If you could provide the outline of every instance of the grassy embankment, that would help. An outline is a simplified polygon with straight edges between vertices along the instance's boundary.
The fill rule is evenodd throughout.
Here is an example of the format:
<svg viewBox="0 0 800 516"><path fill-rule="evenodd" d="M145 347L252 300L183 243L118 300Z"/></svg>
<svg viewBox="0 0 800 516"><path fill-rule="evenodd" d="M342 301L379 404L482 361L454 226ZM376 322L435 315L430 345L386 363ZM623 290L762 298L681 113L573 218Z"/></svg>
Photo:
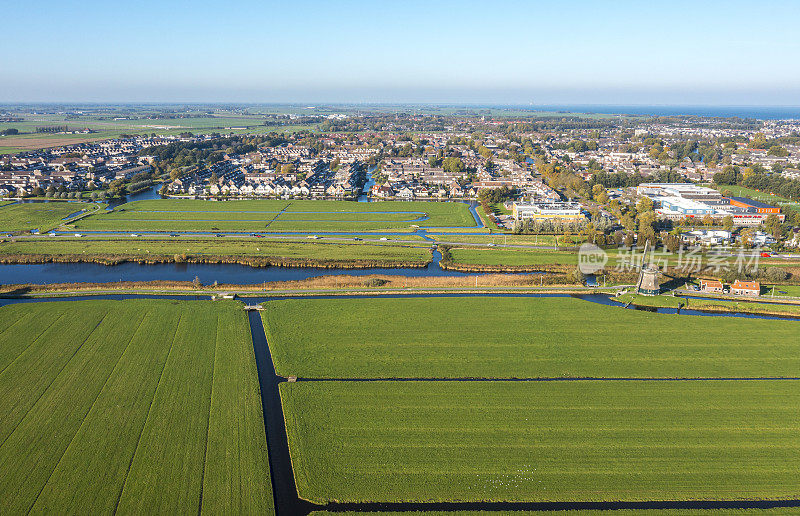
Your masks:
<svg viewBox="0 0 800 516"><path fill-rule="evenodd" d="M431 253L427 245L411 242L400 244L375 241L327 242L300 240L290 241L248 238L200 238L196 237L164 238L94 237L79 238L51 237L0 242L0 263L79 262L92 262L110 264L126 262L159 263L179 262L184 263L237 263L260 267L272 265L330 267L422 267L431 261Z"/></svg>
<svg viewBox="0 0 800 516"><path fill-rule="evenodd" d="M11 305L0 310L0 434L0 511L8 514L56 512L63 513L260 513L273 511L262 411L249 327L244 312L233 302L126 301L57 302Z"/></svg>
<svg viewBox="0 0 800 516"><path fill-rule="evenodd" d="M787 300L782 302L780 298L760 298L761 300L756 300L721 298L713 300L690 297L675 297L666 295L654 296L646 296L630 293L612 298L622 304L630 303L636 306L666 308L677 308L713 312L725 312L788 316L800 316L800 304L794 304Z"/></svg>
<svg viewBox="0 0 800 516"><path fill-rule="evenodd" d="M450 247L451 261L443 265L445 268L464 271L527 271L560 269L565 270L572 270L578 265L578 254L576 250L527 249L496 247L479 248L474 246L466 247L459 247L454 245ZM608 258L605 270L624 269L633 270L635 264L629 251L615 248L606 250ZM756 264L760 267L780 267L793 274L800 272L800 261L774 257L770 258L759 257ZM697 255L705 267L713 263L718 267L726 266L735 268L742 264L737 261L737 249L730 252L731 256L717 256L706 253ZM658 264L665 264L673 274L684 274L682 270L676 267L684 267L690 262L688 257L674 253L656 256ZM641 260L641 250L638 249L637 260ZM709 276L715 275L710 271Z"/></svg>
<svg viewBox="0 0 800 516"><path fill-rule="evenodd" d="M631 304L637 306L664 308L681 308L687 306L687 300L682 298L664 295L654 296L647 296L630 293L626 293L611 299L623 305Z"/></svg>
<svg viewBox="0 0 800 516"><path fill-rule="evenodd" d="M65 218L82 210L99 210L102 205L82 202L50 202L46 203L23 203L0 206L0 232L13 232L37 229L43 232L57 227L63 223Z"/></svg>

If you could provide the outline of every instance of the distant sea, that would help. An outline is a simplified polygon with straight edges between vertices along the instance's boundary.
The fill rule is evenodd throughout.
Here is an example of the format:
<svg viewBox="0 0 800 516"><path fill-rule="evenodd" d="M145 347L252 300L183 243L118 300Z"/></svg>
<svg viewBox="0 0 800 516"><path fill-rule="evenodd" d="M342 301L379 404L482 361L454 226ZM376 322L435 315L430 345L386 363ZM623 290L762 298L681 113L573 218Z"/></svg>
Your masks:
<svg viewBox="0 0 800 516"><path fill-rule="evenodd" d="M529 105L525 106L504 106L508 108L513 108L528 111L559 111L577 113L621 114L663 116L691 115L707 117L733 117L768 120L781 119L800 119L800 106L687 106L665 105Z"/></svg>

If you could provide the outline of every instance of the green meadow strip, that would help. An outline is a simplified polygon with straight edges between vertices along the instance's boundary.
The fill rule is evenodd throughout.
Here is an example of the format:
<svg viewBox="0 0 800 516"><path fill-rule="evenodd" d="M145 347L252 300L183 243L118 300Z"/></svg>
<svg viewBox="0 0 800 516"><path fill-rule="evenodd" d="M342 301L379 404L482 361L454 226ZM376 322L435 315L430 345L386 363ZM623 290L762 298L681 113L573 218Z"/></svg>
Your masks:
<svg viewBox="0 0 800 516"><path fill-rule="evenodd" d="M144 319L112 374L33 507L34 513L47 513L62 512L76 514L113 513L123 483L158 382L173 341L181 314L174 310L167 309L152 313ZM104 446L97 447L98 437L106 433L110 421L114 422L116 438L106 442Z"/></svg>
<svg viewBox="0 0 800 516"><path fill-rule="evenodd" d="M13 305L0 309L0 327L4 329L0 333L0 373L22 353L35 339L25 338L36 332L43 333L54 322L51 318L52 313L42 307L38 307L32 310L25 310L15 309ZM45 317L51 320L45 323Z"/></svg>
<svg viewBox="0 0 800 516"><path fill-rule="evenodd" d="M261 401L252 342L245 313L240 310L220 311L220 322L217 328L213 383L201 507L202 514L257 514L274 513L273 500Z"/></svg>
<svg viewBox="0 0 800 516"><path fill-rule="evenodd" d="M107 328L99 326L106 316L107 310L89 310L84 314L79 314L74 310L62 307L52 307L50 314L51 319L44 331L31 328L28 334L18 336L17 340L31 342L19 356L0 373L0 399L4 400L0 405L0 445L2 445L30 410L51 387L55 381L77 357L77 353L84 346L96 345L98 336L106 334Z"/></svg>
<svg viewBox="0 0 800 516"><path fill-rule="evenodd" d="M193 512L199 508L205 452L217 329L217 317L212 304L202 305L198 304L190 317L183 317L178 326L176 338L157 389L117 507L118 512L141 514L147 512L168 513Z"/></svg>
<svg viewBox="0 0 800 516"><path fill-rule="evenodd" d="M37 400L0 448L0 470L16 472L0 477L0 509L13 513L26 512L30 509L79 429L131 339L148 314L143 314L141 319L134 319L111 313L73 354L41 397ZM118 332L129 336L121 343L113 336ZM72 323L59 329L65 333L69 333Z"/></svg>

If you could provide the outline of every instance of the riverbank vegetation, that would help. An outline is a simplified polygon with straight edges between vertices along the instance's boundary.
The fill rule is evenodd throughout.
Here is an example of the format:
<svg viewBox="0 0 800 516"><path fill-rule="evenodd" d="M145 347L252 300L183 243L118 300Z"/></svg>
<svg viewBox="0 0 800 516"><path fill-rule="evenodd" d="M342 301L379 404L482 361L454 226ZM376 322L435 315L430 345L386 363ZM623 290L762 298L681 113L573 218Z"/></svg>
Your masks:
<svg viewBox="0 0 800 516"><path fill-rule="evenodd" d="M273 508L260 396L247 319L239 304L224 302L129 300L123 301L85 301L14 304L0 310L0 396L5 402L0 405L0 506L3 513L48 512L83 513L265 513Z"/></svg>
<svg viewBox="0 0 800 516"><path fill-rule="evenodd" d="M641 378L797 376L800 360L794 351L798 322L664 315L605 306L574 298L442 297L438 298L306 299L275 300L268 302L262 315L277 372L285 376L340 378L447 377L464 378L617 377Z"/></svg>
<svg viewBox="0 0 800 516"><path fill-rule="evenodd" d="M251 284L229 284L214 282L208 285L198 281L152 281L146 282L122 281L103 283L12 284L0 285L0 294L11 296L34 294L76 292L80 293L103 292L168 292L208 294L223 292L255 293L270 292L291 295L313 295L315 291L381 292L390 293L401 291L430 292L452 290L474 292L511 291L582 292L589 293L590 289L574 284L563 274L527 275L488 274L479 276L422 276L416 277L385 274L359 275L338 274L318 276L301 280L276 281Z"/></svg>
<svg viewBox="0 0 800 516"><path fill-rule="evenodd" d="M341 241L322 242L297 239L293 241L252 238L205 238L189 237L171 238L85 237L78 239L61 237L34 239L20 239L0 243L0 263L92 262L106 264L116 264L126 262L153 263L235 263L257 267L273 266L361 268L366 267L423 267L432 260L429 247L411 242L400 244L366 240L345 242Z"/></svg>
<svg viewBox="0 0 800 516"><path fill-rule="evenodd" d="M396 502L417 501L606 501L796 499L800 493L796 479L797 439L800 423L796 408L800 400L800 382L783 380L705 381L451 382L299 382L280 385L299 496L318 502L331 500Z"/></svg>

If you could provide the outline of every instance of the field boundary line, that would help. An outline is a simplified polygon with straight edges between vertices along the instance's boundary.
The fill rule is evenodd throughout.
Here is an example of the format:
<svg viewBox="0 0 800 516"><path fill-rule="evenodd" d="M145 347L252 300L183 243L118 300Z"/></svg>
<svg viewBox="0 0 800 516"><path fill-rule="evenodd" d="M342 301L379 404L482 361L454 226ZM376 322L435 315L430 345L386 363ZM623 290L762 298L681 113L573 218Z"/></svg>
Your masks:
<svg viewBox="0 0 800 516"><path fill-rule="evenodd" d="M202 510L204 481L207 462L208 440L210 432L210 418L213 405L214 379L217 361L217 355L219 348L219 339L220 319L219 314L217 314L215 332L215 348L214 361L212 367L212 372L209 396L209 408L207 420L206 436L204 444L204 455L203 468L201 472L198 510L197 514L200 516Z"/></svg>
<svg viewBox="0 0 800 516"><path fill-rule="evenodd" d="M269 228L269 226L279 218L282 214L286 212L286 210L293 204L290 202L269 221L267 223L265 226L265 229Z"/></svg>
<svg viewBox="0 0 800 516"><path fill-rule="evenodd" d="M92 330L76 349L70 357L33 403L30 408L20 419L11 431L0 444L1 449L7 440L11 437L22 422L34 408L56 380L89 338L105 319L109 312L106 313Z"/></svg>
<svg viewBox="0 0 800 516"><path fill-rule="evenodd" d="M181 322L183 318L183 312L179 316L171 342L169 350L162 366L162 370L160 371L159 378L148 406L147 414L140 430L134 451L131 455L127 469L114 506L113 514L117 513L118 507L127 482L128 476L140 444L141 437L151 414L152 405L157 393L167 364L171 355Z"/></svg>
<svg viewBox="0 0 800 516"><path fill-rule="evenodd" d="M15 358L4 367L0 371L0 375L9 367L13 364L35 343L54 325L65 315L62 313L50 324L46 326L36 338L31 341Z"/></svg>
<svg viewBox="0 0 800 516"><path fill-rule="evenodd" d="M78 428L71 438L70 441L48 476L28 510L26 514L30 513L58 467L66 454L74 442L75 437L79 434L88 417L100 396L119 365L122 359L129 348L131 343L141 328L145 319L150 315L150 311L140 320L139 324L112 368L109 374L104 381L95 398L87 411L83 417Z"/></svg>

